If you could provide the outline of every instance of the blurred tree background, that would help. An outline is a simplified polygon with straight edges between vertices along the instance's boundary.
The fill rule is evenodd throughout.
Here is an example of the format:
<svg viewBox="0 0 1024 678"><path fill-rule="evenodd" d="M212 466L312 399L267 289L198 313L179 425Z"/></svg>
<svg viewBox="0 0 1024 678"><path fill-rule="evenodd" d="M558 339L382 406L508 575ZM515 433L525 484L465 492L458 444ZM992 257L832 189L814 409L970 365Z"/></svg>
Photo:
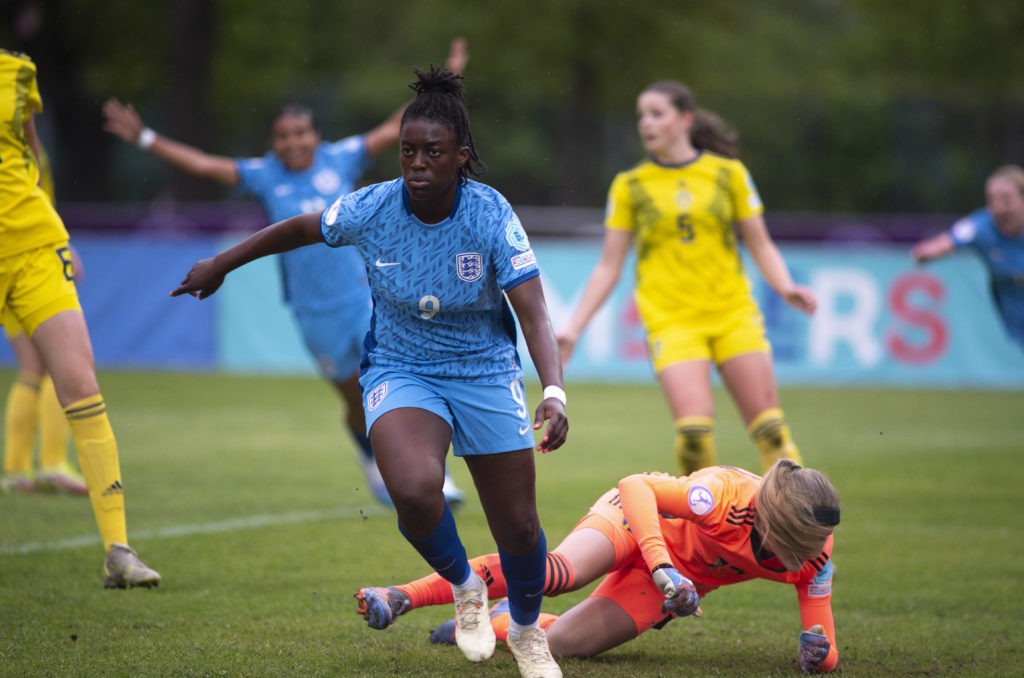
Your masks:
<svg viewBox="0 0 1024 678"><path fill-rule="evenodd" d="M740 130L744 156L770 210L845 212L964 212L981 203L983 178L998 164L1024 161L1024 51L1016 46L1024 31L1024 3L1019 0L768 0L666 1L662 0L290 0L6 0L0 45L28 52L38 63L46 111L38 123L53 157L60 199L79 201L150 200L157 196L186 200L226 198L221 189L183 177L101 131L100 103L111 95L134 103L150 127L209 151L229 155L262 155L269 146L269 118L285 103L298 99L314 108L327 140L369 130L410 96L411 68L444 61L450 39L461 34L469 40L468 95L475 136L489 172L486 178L517 204L600 207L612 175L643 156L634 128L634 99L645 83L671 77L691 85L700 105L718 112ZM374 169L373 180L398 176L396 157L387 157Z"/></svg>

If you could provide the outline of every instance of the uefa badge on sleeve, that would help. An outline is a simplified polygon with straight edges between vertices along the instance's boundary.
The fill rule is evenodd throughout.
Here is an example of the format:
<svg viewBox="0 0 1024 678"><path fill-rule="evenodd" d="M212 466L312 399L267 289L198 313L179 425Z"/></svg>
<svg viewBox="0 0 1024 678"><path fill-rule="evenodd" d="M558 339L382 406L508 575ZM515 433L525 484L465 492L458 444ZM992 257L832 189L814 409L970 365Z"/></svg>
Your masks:
<svg viewBox="0 0 1024 678"><path fill-rule="evenodd" d="M711 511L714 506L714 497L710 491L703 486L698 485L691 488L688 493L688 503L692 511L697 515L704 515Z"/></svg>

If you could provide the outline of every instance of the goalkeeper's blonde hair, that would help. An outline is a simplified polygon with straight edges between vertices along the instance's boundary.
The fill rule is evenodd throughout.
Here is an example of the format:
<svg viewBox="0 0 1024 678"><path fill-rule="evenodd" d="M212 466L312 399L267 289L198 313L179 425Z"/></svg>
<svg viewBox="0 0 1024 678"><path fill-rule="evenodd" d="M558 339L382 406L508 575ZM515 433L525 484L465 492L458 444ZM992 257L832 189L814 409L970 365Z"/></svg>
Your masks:
<svg viewBox="0 0 1024 678"><path fill-rule="evenodd" d="M800 466L790 459L780 459L766 473L757 494L757 509L754 526L763 540L770 539L777 549L782 549L804 562L820 553L826 540L839 522L839 500L837 492L829 480L818 471Z"/></svg>

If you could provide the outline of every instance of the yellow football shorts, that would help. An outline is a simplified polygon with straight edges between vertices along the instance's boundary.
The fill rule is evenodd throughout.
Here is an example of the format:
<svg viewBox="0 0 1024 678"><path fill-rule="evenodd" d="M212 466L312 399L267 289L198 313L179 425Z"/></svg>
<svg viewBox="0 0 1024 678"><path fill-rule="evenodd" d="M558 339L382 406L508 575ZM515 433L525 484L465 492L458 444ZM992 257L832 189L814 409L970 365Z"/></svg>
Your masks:
<svg viewBox="0 0 1024 678"><path fill-rule="evenodd" d="M27 332L31 336L44 321L63 311L81 309L75 285L71 254L68 242L64 241L0 259L0 298L2 302L2 318L8 336L14 336L13 328Z"/></svg>
<svg viewBox="0 0 1024 678"><path fill-rule="evenodd" d="M667 326L648 335L648 346L654 370L657 374L668 366L682 362L710 360L719 365L738 355L756 352L770 352L771 348L766 337L763 318L759 310L755 307L746 307L730 313L702 318L700 322Z"/></svg>

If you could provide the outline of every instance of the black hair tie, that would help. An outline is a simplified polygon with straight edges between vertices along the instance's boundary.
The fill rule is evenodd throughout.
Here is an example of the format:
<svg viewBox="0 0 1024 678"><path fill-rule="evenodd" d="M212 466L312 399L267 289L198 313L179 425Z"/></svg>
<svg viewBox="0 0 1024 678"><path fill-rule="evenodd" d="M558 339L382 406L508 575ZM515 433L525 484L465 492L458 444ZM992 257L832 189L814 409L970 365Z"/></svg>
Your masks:
<svg viewBox="0 0 1024 678"><path fill-rule="evenodd" d="M840 520L840 512L838 508L821 507L820 506L812 508L814 519L819 525L826 526L835 526L839 524Z"/></svg>

